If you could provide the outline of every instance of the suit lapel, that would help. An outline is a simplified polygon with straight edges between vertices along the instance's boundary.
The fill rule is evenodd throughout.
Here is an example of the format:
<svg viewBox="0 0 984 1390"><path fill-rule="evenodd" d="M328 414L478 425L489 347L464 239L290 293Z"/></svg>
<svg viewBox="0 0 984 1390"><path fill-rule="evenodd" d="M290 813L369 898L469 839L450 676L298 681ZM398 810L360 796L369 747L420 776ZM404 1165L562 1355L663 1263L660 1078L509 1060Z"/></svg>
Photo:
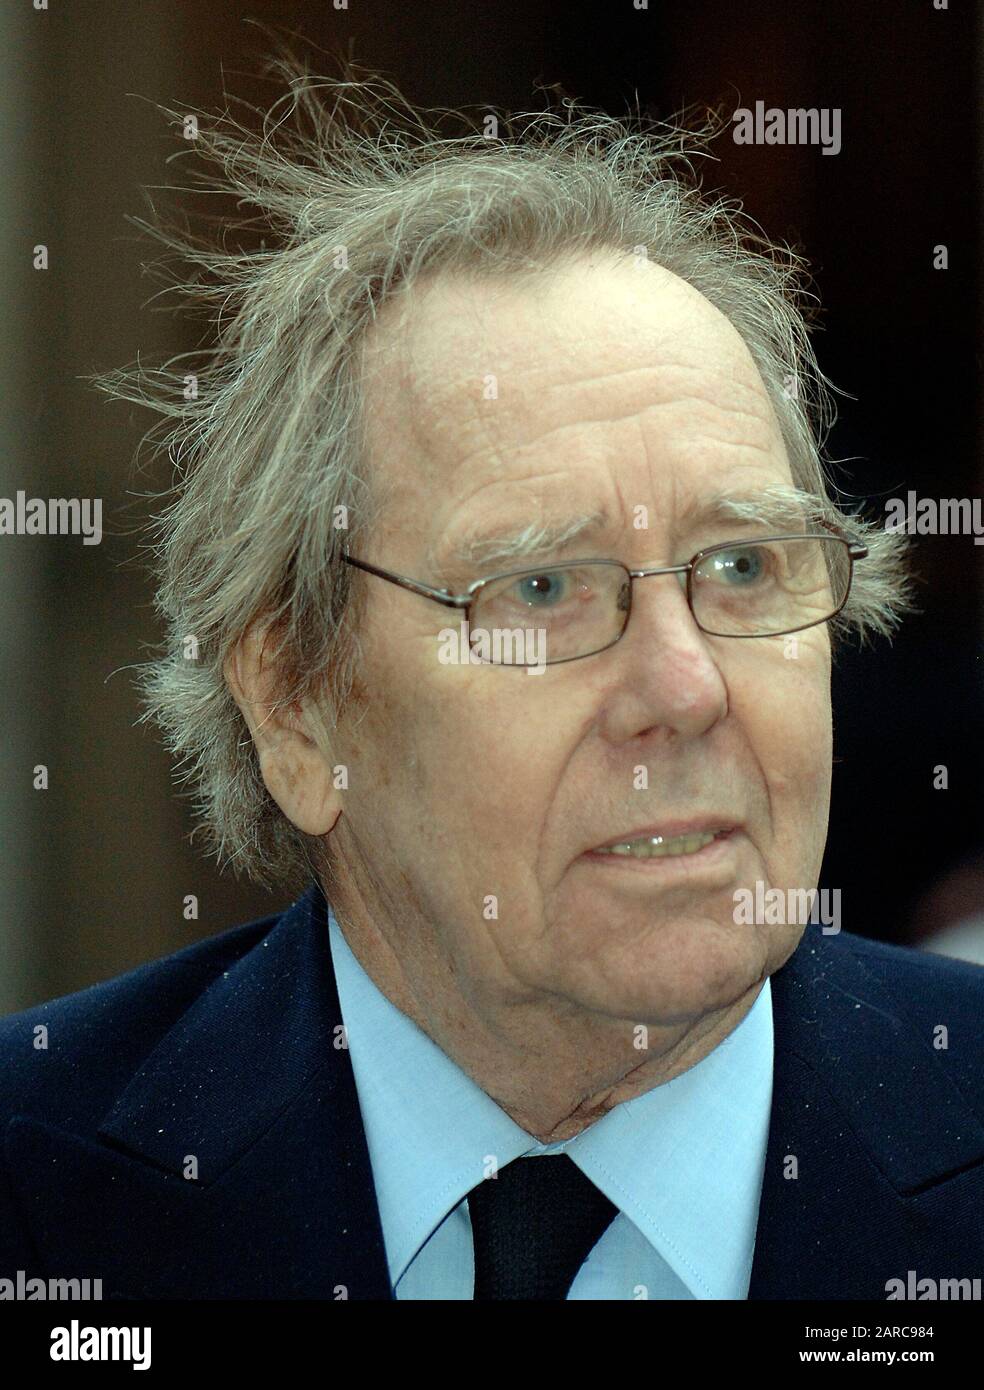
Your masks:
<svg viewBox="0 0 984 1390"><path fill-rule="evenodd" d="M970 1275L980 1268L984 1248L978 1214L984 1201L984 1130L948 1074L939 1053L898 1014L877 978L854 954L849 939L825 936L811 925L789 963L772 977L775 1049L773 1105L749 1299L886 1299L886 1282L913 1270L933 1278Z"/></svg>
<svg viewBox="0 0 984 1390"><path fill-rule="evenodd" d="M44 1262L54 1273L102 1278L104 1297L388 1299L391 1295L371 1169L349 1055L344 1045L323 894L313 885L258 944L207 989L147 1058L98 1127L99 1143L23 1117L13 1120L7 1135L8 1162Z"/></svg>

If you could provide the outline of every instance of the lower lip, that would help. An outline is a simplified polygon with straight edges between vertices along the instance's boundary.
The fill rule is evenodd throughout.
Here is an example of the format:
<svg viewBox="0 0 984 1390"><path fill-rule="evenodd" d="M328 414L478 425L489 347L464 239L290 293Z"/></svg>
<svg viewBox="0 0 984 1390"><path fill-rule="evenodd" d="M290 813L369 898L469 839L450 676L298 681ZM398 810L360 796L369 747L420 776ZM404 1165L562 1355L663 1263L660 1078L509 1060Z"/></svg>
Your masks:
<svg viewBox="0 0 984 1390"><path fill-rule="evenodd" d="M697 852L641 858L630 855L605 854L591 851L581 856L581 860L610 870L615 869L659 877L685 878L690 875L696 877L717 868L730 865L734 857L735 843L739 832L735 829L718 836Z"/></svg>

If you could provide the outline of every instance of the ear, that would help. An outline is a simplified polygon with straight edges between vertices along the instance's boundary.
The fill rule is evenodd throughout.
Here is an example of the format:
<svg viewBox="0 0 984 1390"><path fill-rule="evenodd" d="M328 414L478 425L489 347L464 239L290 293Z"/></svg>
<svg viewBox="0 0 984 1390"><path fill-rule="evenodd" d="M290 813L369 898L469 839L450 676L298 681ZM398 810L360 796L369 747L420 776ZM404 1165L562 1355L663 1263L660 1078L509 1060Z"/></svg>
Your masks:
<svg viewBox="0 0 984 1390"><path fill-rule="evenodd" d="M333 772L327 749L310 735L309 728L315 724L298 705L278 705L275 694L275 674L270 657L263 651L266 624L255 624L227 659L223 669L226 682L244 717L257 750L261 774L268 791L290 821L309 836L324 836L332 830L341 812L341 795L333 783Z"/></svg>

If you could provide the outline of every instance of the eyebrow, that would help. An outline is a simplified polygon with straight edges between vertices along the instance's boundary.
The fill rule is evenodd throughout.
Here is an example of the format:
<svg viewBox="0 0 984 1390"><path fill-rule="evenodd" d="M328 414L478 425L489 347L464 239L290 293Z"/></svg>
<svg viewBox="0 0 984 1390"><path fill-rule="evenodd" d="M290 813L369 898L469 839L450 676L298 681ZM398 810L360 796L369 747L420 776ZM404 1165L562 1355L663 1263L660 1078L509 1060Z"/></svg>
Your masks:
<svg viewBox="0 0 984 1390"><path fill-rule="evenodd" d="M438 567L448 571L461 567L470 569L535 558L569 548L575 540L582 540L612 528L612 519L606 511L595 511L560 519L528 524L518 528L492 529L471 535L441 556ZM744 525L759 525L770 530L800 530L829 511L814 494L794 486L777 484L757 492L733 495L721 494L709 500L698 500L684 509L680 522L691 528L697 525L733 522Z"/></svg>

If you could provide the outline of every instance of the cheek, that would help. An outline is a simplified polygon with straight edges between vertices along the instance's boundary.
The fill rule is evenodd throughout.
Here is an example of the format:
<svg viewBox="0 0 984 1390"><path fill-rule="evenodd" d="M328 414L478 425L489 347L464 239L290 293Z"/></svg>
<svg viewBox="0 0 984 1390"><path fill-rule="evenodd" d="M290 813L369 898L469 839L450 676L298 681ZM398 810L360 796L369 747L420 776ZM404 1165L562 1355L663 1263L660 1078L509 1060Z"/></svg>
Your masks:
<svg viewBox="0 0 984 1390"><path fill-rule="evenodd" d="M830 780L832 749L832 738L829 702L818 695L812 698L797 699L781 710L773 708L770 717L763 723L757 745L761 752L762 765L770 772L770 784L775 792L807 803L817 788Z"/></svg>
<svg viewBox="0 0 984 1390"><path fill-rule="evenodd" d="M451 861L460 856L487 880L490 871L507 866L520 877L536 856L539 831L565 764L556 703L534 686L539 677L511 671L441 667L421 661L413 675L393 672L391 681L377 681L359 724L352 730L353 762L367 770L365 831L384 823L392 827L394 816L407 816L417 842Z"/></svg>
<svg viewBox="0 0 984 1390"><path fill-rule="evenodd" d="M481 829L494 843L515 848L527 838L532 846L563 773L567 755L563 729L563 707L536 684L544 678L514 671L476 671L456 698L451 715L442 726L443 738L456 750L453 769L455 802L466 807L472 824Z"/></svg>
<svg viewBox="0 0 984 1390"><path fill-rule="evenodd" d="M733 713L741 720L762 775L771 815L771 855L777 875L798 882L819 870L827 828L831 783L832 743L829 654L825 646L801 648L797 661L780 658L767 683L748 681L733 702Z"/></svg>
<svg viewBox="0 0 984 1390"><path fill-rule="evenodd" d="M439 682L446 696L441 706L432 710L433 722L421 732L421 759L430 769L426 800L446 827L447 843L440 847L444 865L459 859L457 877L468 897L497 896L500 930L532 931L541 905L543 840L551 824L551 810L580 741L582 712L577 701L546 685L545 676L530 676L518 670L456 671L460 679ZM468 846L463 853L455 849L455 843Z"/></svg>

